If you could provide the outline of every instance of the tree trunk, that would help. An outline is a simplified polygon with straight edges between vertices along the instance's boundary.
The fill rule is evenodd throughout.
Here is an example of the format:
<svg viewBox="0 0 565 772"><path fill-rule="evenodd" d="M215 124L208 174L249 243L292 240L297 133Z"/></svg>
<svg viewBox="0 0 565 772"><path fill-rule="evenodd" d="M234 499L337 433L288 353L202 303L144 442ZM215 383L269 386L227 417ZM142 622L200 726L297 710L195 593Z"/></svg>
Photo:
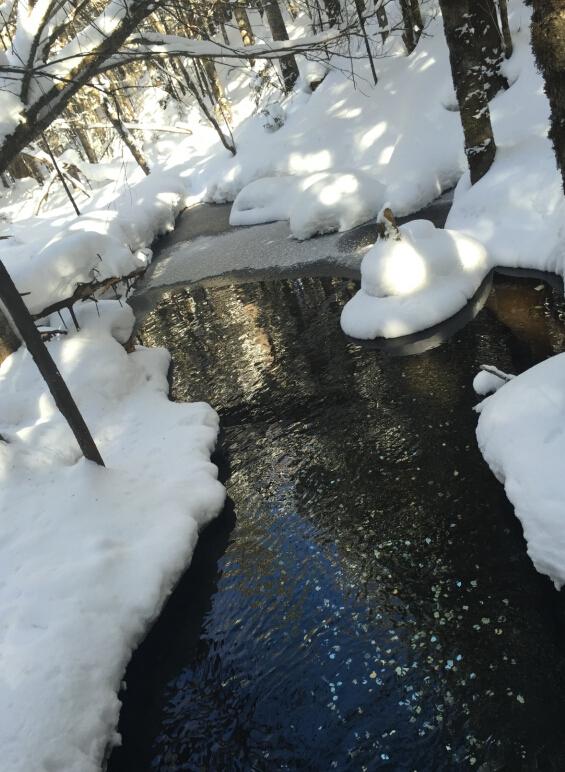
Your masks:
<svg viewBox="0 0 565 772"><path fill-rule="evenodd" d="M264 5L264 9L266 13L273 40L278 41L288 40L289 38L283 17L278 4L277 0L265 0ZM281 57L280 62L285 91L291 91L298 77L299 73L294 55L291 54Z"/></svg>
<svg viewBox="0 0 565 772"><path fill-rule="evenodd" d="M504 42L505 56L507 59L511 57L513 52L513 43L509 25L508 13L507 0L498 0L502 32Z"/></svg>
<svg viewBox="0 0 565 772"><path fill-rule="evenodd" d="M376 9L376 16L379 27L381 31L381 35L382 43L385 43L389 35L389 23L388 16L386 10L386 6L384 0L382 0Z"/></svg>
<svg viewBox="0 0 565 772"><path fill-rule="evenodd" d="M422 19L417 0L400 0L400 4L403 20L404 32L402 37L408 53L409 54L414 50L419 39L422 28Z"/></svg>
<svg viewBox="0 0 565 772"><path fill-rule="evenodd" d="M538 67L543 75L545 83L545 91L550 102L551 112L549 135L553 143L558 167L561 173L565 191L565 14L562 0L533 0L534 11L532 18L532 44Z"/></svg>
<svg viewBox="0 0 565 772"><path fill-rule="evenodd" d="M482 73L487 92L488 100L492 99L500 90L508 88L508 82L500 70L504 56L502 34L499 27L496 6L494 0L476 0L471 4L474 36L482 66Z"/></svg>
<svg viewBox="0 0 565 772"><path fill-rule="evenodd" d="M337 26L340 20L341 16L341 9L340 5L339 0L324 0L324 5L330 26Z"/></svg>
<svg viewBox="0 0 565 772"><path fill-rule="evenodd" d="M129 131L124 125L120 118L118 104L116 100L112 99L113 104L110 103L110 99L104 97L103 102L103 108L107 118L111 123L122 140L129 150L135 160L146 175L150 175L150 169L148 163L143 154L138 146L136 141Z"/></svg>
<svg viewBox="0 0 565 772"><path fill-rule="evenodd" d="M46 383L57 407L67 422L85 458L103 466L103 461L86 424L67 386L41 337L27 308L3 263L0 260L0 299L9 312L10 316L25 342L28 350Z"/></svg>
<svg viewBox="0 0 565 772"><path fill-rule="evenodd" d="M2 362L19 348L21 344L20 338L18 337L4 312L4 310L0 304L0 364Z"/></svg>
<svg viewBox="0 0 565 772"><path fill-rule="evenodd" d="M473 27L468 24L462 24L462 20L470 18L470 10L473 0L439 0L446 38L449 49L452 76L458 102L465 141L465 150L468 162L472 184L476 183L490 168L496 153L496 147L491 124L489 106L483 78L482 58L479 54Z"/></svg>
<svg viewBox="0 0 565 772"><path fill-rule="evenodd" d="M217 71L214 61L206 58L201 60L213 94L216 103L220 104L224 96L224 90Z"/></svg>
<svg viewBox="0 0 565 772"><path fill-rule="evenodd" d="M234 9L234 14L244 46L254 45L255 39L247 11L244 4L245 0L237 0Z"/></svg>

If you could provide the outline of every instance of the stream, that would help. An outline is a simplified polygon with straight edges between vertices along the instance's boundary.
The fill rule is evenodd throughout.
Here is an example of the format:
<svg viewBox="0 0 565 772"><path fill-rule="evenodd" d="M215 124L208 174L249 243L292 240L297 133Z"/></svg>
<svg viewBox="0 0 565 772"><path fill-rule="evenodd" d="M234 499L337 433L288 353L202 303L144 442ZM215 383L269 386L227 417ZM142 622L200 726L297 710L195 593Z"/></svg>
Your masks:
<svg viewBox="0 0 565 772"><path fill-rule="evenodd" d="M172 351L172 397L177 400L207 400L219 412L222 430L215 458L229 497L223 513L202 534L191 565L128 668L119 730L124 744L109 757L108 772L272 770L562 770L565 756L565 611L562 597L530 564L518 519L476 448L473 377L484 362L515 374L565 348L563 297L539 280L497 276L479 315L437 348L402 358L346 340L339 326L340 310L358 286L350 277L281 277L217 286L196 285L163 289L144 313L138 333L144 345L165 345Z"/></svg>

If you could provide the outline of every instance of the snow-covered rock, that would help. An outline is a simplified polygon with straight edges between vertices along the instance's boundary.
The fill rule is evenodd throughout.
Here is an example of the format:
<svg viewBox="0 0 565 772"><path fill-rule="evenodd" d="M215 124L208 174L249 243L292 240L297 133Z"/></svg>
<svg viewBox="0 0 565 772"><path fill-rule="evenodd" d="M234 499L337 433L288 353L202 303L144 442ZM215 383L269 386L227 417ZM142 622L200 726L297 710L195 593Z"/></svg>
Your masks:
<svg viewBox="0 0 565 772"><path fill-rule="evenodd" d="M370 339L378 337L392 338L410 334L426 329L445 320L461 309L477 290L491 268L487 252L478 241L455 231L436 229L430 221L417 220L400 227L398 240L394 237L379 240L364 257L361 266L361 288L345 306L340 320L345 334L362 339Z"/></svg>

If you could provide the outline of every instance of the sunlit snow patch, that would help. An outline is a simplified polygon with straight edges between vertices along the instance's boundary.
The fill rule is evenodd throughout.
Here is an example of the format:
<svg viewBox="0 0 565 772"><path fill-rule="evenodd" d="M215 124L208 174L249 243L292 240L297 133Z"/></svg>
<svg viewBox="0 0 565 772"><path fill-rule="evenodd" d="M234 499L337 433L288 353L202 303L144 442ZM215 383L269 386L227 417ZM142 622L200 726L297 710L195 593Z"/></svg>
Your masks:
<svg viewBox="0 0 565 772"><path fill-rule="evenodd" d="M342 310L341 325L345 333L358 339L393 338L418 332L441 322L458 312L475 293L491 268L486 250L478 241L455 231L436 229L430 221L417 220L400 227L398 239L393 238L379 240L365 256L361 265L361 288Z"/></svg>
<svg viewBox="0 0 565 772"><path fill-rule="evenodd" d="M529 555L538 571L549 576L559 590L565 583L565 478L562 467L565 450L565 434L563 430L563 417L565 413L565 353L549 359L509 381L496 393L482 401L476 409L480 414L477 432L479 446L485 460L498 479L504 484L506 493L523 527Z"/></svg>
<svg viewBox="0 0 565 772"><path fill-rule="evenodd" d="M378 180L360 172L343 172L337 173L320 172L304 176L283 176L258 179L245 186L235 199L230 216L230 225L250 225L280 220L289 220L291 234L301 241L317 234L348 230L375 217L382 206L385 198L385 188Z"/></svg>

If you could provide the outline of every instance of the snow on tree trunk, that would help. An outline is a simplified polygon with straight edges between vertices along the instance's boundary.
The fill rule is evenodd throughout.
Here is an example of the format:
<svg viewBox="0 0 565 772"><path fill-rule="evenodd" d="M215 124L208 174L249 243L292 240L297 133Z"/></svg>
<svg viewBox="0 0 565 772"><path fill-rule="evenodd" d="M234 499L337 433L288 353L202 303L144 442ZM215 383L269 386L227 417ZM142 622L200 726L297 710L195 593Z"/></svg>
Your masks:
<svg viewBox="0 0 565 772"><path fill-rule="evenodd" d="M484 83L482 59L476 40L471 9L474 5L473 0L439 0L442 12L445 34L449 50L452 76L458 102L465 141L465 150L468 162L472 184L476 183L490 168L496 153L496 147L491 122L487 94Z"/></svg>
<svg viewBox="0 0 565 772"><path fill-rule="evenodd" d="M500 16L502 32L504 42L505 56L507 59L511 57L513 52L513 43L509 24L508 13L507 0L498 0L498 3Z"/></svg>
<svg viewBox="0 0 565 772"><path fill-rule="evenodd" d="M278 0L266 0L263 4L267 18L269 27L274 40L280 41L289 39L285 23L277 1ZM280 62L283 80L286 92L291 91L298 77L299 73L294 55L290 54L285 56L281 57Z"/></svg>
<svg viewBox="0 0 565 772"><path fill-rule="evenodd" d="M565 191L565 12L563 0L533 0L534 12L532 18L532 45L538 66L544 78L546 92L551 108L550 130L549 135L553 143L558 167L561 173Z"/></svg>
<svg viewBox="0 0 565 772"><path fill-rule="evenodd" d="M474 30L474 41L477 46L482 65L482 75L487 91L488 100L492 99L500 90L508 88L508 82L500 70L504 56L502 33L499 27L496 6L494 0L475 0L470 6L472 10L472 23Z"/></svg>

